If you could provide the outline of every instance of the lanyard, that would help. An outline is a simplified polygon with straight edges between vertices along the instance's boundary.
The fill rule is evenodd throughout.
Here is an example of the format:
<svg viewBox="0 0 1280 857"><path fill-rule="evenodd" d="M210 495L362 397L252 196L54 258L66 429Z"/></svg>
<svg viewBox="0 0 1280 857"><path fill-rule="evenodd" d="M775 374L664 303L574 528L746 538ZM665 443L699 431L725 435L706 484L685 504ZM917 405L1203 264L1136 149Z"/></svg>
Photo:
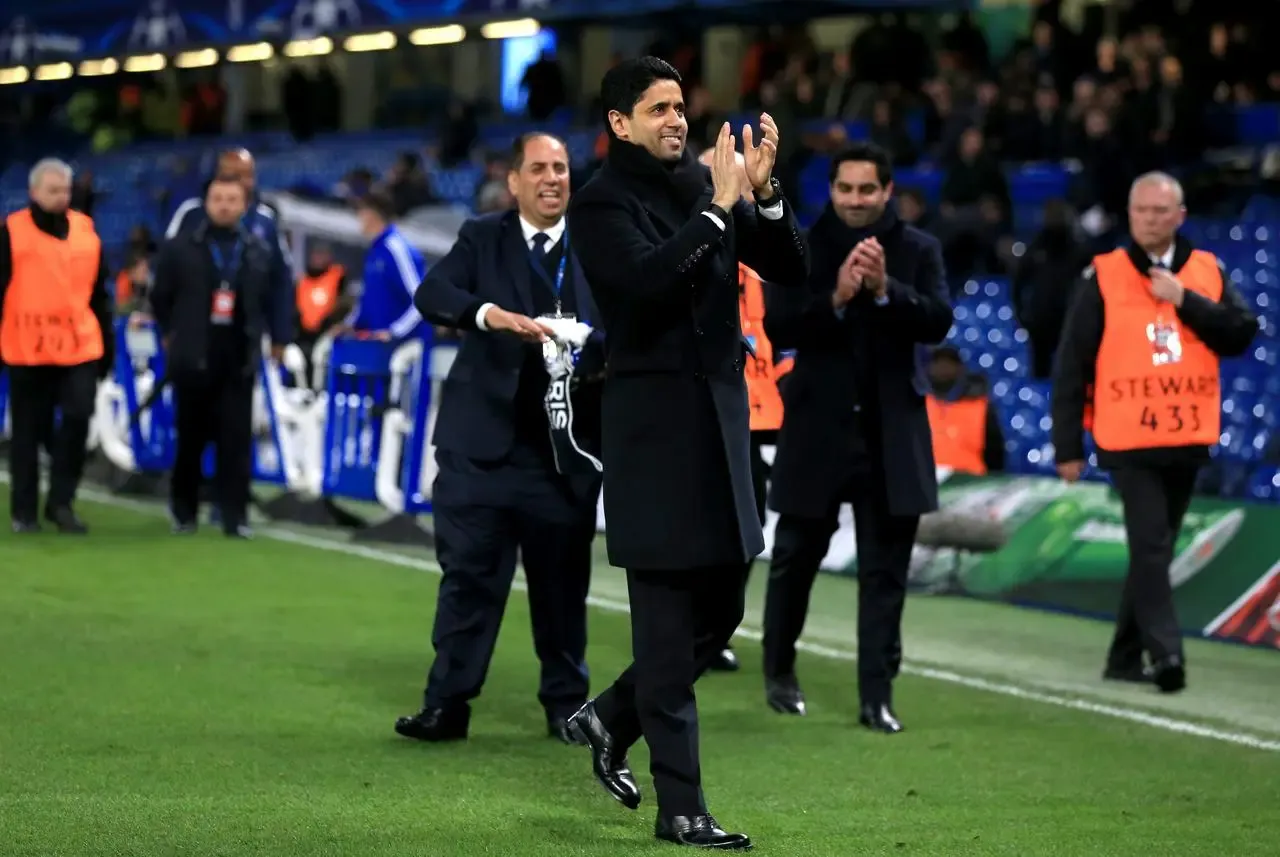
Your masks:
<svg viewBox="0 0 1280 857"><path fill-rule="evenodd" d="M552 286L555 296L555 316L559 318L562 314L561 294L569 252L567 228L562 234L561 241L563 247L554 282L549 279L541 260L537 258L533 250L530 251L530 259L533 267L538 274Z"/></svg>
<svg viewBox="0 0 1280 857"><path fill-rule="evenodd" d="M210 253L221 280L221 289L229 290L240 266L243 249L243 242L238 236L232 248L229 266L223 256L221 248L216 240L210 240L209 245Z"/></svg>

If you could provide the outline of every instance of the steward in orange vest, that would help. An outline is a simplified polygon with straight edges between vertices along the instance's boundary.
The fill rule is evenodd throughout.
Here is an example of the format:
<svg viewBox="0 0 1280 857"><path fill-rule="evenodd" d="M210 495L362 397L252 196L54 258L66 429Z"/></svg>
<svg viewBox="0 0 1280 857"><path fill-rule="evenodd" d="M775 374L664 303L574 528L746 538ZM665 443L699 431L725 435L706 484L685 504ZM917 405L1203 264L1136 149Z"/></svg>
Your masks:
<svg viewBox="0 0 1280 857"><path fill-rule="evenodd" d="M1092 429L1100 466L1110 471L1111 481L1122 502L1129 555L1128 575L1119 595L1116 629L1102 676L1107 679L1152 684L1165 693L1181 691L1186 682L1181 636L1169 574L1178 532L1192 496L1197 474L1220 435L1220 359L1247 352L1259 326L1215 255L1197 249L1175 232L1186 217L1181 186L1170 176L1154 172L1140 177L1131 187L1128 213L1135 244L1096 257L1084 274L1064 326L1054 375L1052 436L1059 473L1067 482L1079 479L1084 466L1084 431Z"/></svg>
<svg viewBox="0 0 1280 857"><path fill-rule="evenodd" d="M350 308L343 300L347 286L345 269L340 265L331 262L323 266L308 266L307 272L299 281L296 288L296 305L299 321L299 339L313 340L338 323Z"/></svg>
<svg viewBox="0 0 1280 857"><path fill-rule="evenodd" d="M765 305L762 279L750 268L739 262L739 291L740 321L742 333L754 353L754 359L746 360L744 372L749 398L751 432L776 432L781 426L783 418L783 404L779 391L778 382L792 367L794 361L790 358L776 363L772 346L764 330Z"/></svg>
<svg viewBox="0 0 1280 857"><path fill-rule="evenodd" d="M12 525L15 532L25 533L39 530L39 450L43 441L52 455L50 485L43 515L62 532L81 533L88 531L72 509L84 466L89 425L95 406L97 381L109 372L113 357L112 313L101 242L89 217L68 209L72 175L70 166L51 158L37 163L30 175L31 206L10 214L0 228L0 361L9 368L12 440L10 455ZM54 430L56 409L62 414Z"/></svg>
<svg viewBox="0 0 1280 857"><path fill-rule="evenodd" d="M982 374L967 372L958 350L944 346L934 350L929 368L931 391L926 399L936 465L962 473L979 476L1004 470L1005 463L1004 437L996 411L990 404L987 380Z"/></svg>

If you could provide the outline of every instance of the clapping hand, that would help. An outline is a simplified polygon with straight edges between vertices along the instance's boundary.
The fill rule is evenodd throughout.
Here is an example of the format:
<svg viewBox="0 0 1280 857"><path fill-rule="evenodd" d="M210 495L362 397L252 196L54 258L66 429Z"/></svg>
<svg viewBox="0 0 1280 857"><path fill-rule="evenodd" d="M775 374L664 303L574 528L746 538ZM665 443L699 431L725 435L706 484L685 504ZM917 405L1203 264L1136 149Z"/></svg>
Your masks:
<svg viewBox="0 0 1280 857"><path fill-rule="evenodd" d="M767 113L762 113L760 117L760 128L763 138L758 145L753 145L753 133L750 125L744 125L742 132L743 152L747 177L753 191L758 198L765 199L772 195L770 183L778 151L779 133L774 119Z"/></svg>
<svg viewBox="0 0 1280 857"><path fill-rule="evenodd" d="M867 238L860 242L854 249L851 255L853 268L862 275L862 284L876 297L883 297L887 292L887 277L885 267L885 257L883 248L876 238Z"/></svg>
<svg viewBox="0 0 1280 857"><path fill-rule="evenodd" d="M743 185L744 177L743 169L738 162L735 147L735 137L731 134L729 123L724 122L715 142L710 166L713 189L713 204L726 210L731 210L741 197L746 189Z"/></svg>
<svg viewBox="0 0 1280 857"><path fill-rule="evenodd" d="M832 303L834 308L841 309L849 303L861 288L863 284L863 274L854 266L856 249L850 252L840 267L837 278L835 291L832 296Z"/></svg>
<svg viewBox="0 0 1280 857"><path fill-rule="evenodd" d="M1177 307L1182 307L1185 290L1179 280L1167 268L1153 267L1150 272L1152 294L1158 299L1167 301Z"/></svg>

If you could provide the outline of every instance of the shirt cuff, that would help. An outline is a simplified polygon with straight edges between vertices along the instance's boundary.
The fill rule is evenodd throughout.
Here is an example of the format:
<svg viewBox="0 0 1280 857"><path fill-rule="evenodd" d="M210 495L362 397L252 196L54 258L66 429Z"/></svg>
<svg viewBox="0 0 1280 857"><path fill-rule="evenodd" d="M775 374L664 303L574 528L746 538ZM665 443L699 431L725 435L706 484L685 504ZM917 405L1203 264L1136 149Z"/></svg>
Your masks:
<svg viewBox="0 0 1280 857"><path fill-rule="evenodd" d="M846 314L847 306L841 306L839 307L833 307L834 316L838 319L843 320Z"/></svg>
<svg viewBox="0 0 1280 857"><path fill-rule="evenodd" d="M709 211L700 212L712 221L722 232L726 230L726 225L722 219L717 215Z"/></svg>
<svg viewBox="0 0 1280 857"><path fill-rule="evenodd" d="M779 220L783 218L785 212L782 199L780 197L765 205L758 205L757 209L764 218L770 220Z"/></svg>
<svg viewBox="0 0 1280 857"><path fill-rule="evenodd" d="M884 295L875 297L874 300L875 305L880 306L884 306L889 304L890 300L889 296L886 294Z"/></svg>
<svg viewBox="0 0 1280 857"><path fill-rule="evenodd" d="M485 322L485 317L488 311L496 305L490 301L480 306L476 313L475 320L477 329L481 331L487 331L488 328Z"/></svg>

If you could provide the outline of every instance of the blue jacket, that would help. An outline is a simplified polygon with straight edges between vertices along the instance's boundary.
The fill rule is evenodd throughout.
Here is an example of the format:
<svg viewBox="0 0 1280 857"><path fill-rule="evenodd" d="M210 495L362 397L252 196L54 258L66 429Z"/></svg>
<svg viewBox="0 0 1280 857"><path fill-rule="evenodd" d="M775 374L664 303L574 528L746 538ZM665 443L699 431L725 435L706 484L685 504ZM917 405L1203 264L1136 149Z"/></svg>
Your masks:
<svg viewBox="0 0 1280 857"><path fill-rule="evenodd" d="M426 272L426 266L423 256L409 244L395 226L389 226L374 241L366 253L363 275L363 289L350 326L357 331L389 331L395 339L401 339L416 333L423 319L414 305L414 296Z"/></svg>
<svg viewBox="0 0 1280 857"><path fill-rule="evenodd" d="M286 344L294 339L293 321L295 309L295 290L291 260L279 230L275 209L263 202L253 199L242 221L250 233L263 240L271 249L271 279L275 286L271 311L267 320L270 335L274 344ZM180 204L175 211L165 232L165 238L170 239L194 229L207 220L203 197L192 197Z"/></svg>

